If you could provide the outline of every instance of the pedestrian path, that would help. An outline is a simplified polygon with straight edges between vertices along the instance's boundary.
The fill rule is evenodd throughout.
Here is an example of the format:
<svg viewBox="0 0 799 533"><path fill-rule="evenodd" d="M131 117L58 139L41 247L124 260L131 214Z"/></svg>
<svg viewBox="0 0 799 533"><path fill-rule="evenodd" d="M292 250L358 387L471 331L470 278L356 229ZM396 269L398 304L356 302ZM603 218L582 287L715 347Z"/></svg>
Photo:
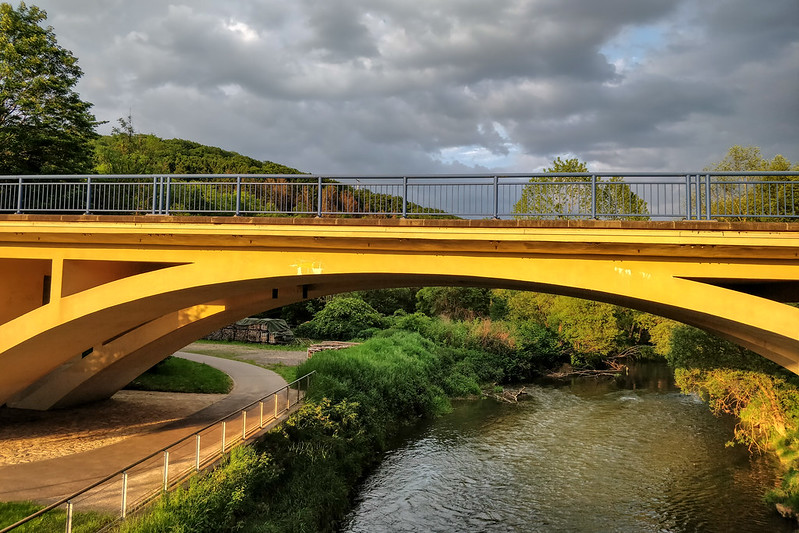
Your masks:
<svg viewBox="0 0 799 533"><path fill-rule="evenodd" d="M242 362L203 355L178 352L177 356L213 366L229 375L235 383L231 392L221 400L183 419L126 439L111 445L67 456L35 462L0 467L0 501L22 501L31 500L42 503L54 502L71 494L184 437L192 434L204 426L261 398L265 395L286 386L285 380L274 372Z"/></svg>

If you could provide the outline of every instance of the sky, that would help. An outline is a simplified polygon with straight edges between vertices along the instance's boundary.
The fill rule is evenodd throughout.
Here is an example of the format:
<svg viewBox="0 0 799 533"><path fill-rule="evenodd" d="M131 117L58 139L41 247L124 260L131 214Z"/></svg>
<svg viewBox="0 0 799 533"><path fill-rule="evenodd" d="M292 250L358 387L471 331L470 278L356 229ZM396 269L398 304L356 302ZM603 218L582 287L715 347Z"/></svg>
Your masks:
<svg viewBox="0 0 799 533"><path fill-rule="evenodd" d="M28 0L46 11L60 45L74 52L84 73L77 89L108 133L119 118L131 116L136 130L166 138L183 138L294 167L306 172L334 174L401 174L541 171L557 157L577 157L595 171L698 171L722 159L731 145L758 145L766 158L779 154L799 162L799 0L786 0L298 0L189 0L173 3L157 0Z"/></svg>

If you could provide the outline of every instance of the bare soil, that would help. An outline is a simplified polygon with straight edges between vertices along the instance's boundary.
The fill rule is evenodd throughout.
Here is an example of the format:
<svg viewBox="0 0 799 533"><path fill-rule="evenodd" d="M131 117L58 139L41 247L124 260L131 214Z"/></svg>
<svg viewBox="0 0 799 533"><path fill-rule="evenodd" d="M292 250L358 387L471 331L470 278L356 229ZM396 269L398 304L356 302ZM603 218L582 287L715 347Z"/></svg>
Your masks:
<svg viewBox="0 0 799 533"><path fill-rule="evenodd" d="M181 350L187 352L213 356L227 357L261 366L280 364L291 366L299 365L307 359L307 351L274 350L257 345L224 344L204 343L194 343Z"/></svg>

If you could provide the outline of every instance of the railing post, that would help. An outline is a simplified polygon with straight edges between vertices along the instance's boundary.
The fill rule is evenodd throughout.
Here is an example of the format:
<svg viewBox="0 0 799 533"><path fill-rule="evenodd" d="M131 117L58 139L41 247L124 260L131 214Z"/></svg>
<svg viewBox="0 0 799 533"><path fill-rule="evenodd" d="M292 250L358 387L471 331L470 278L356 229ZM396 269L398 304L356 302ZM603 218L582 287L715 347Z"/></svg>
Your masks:
<svg viewBox="0 0 799 533"><path fill-rule="evenodd" d="M224 421L222 422L221 431L221 450L223 455L224 455L226 447L225 441L226 433L226 422Z"/></svg>
<svg viewBox="0 0 799 533"><path fill-rule="evenodd" d="M159 176L157 184L157 196L158 204L157 213L162 215L163 211L163 176Z"/></svg>
<svg viewBox="0 0 799 533"><path fill-rule="evenodd" d="M317 217L320 218L322 217L322 209L323 205L322 198L322 177L318 175L317 182Z"/></svg>
<svg viewBox="0 0 799 533"><path fill-rule="evenodd" d="M157 211L158 184L157 177L153 175L152 194L152 203L151 214L155 215Z"/></svg>
<svg viewBox="0 0 799 533"><path fill-rule="evenodd" d="M200 467L201 444L201 437L198 432L196 435L196 439L195 467L195 471L199 473Z"/></svg>
<svg viewBox="0 0 799 533"><path fill-rule="evenodd" d="M246 410L242 408L242 441L246 440Z"/></svg>
<svg viewBox="0 0 799 533"><path fill-rule="evenodd" d="M499 219L499 213L498 215L499 205L499 185L498 176L494 175L493 178L493 219Z"/></svg>
<svg viewBox="0 0 799 533"><path fill-rule="evenodd" d="M705 186L706 220L712 220L711 213L711 207L712 209L711 200L711 177L708 173L705 177Z"/></svg>
<svg viewBox="0 0 799 533"><path fill-rule="evenodd" d="M127 504L127 495L128 475L127 471L123 471L122 476L122 483L121 506L121 518L124 519L126 518Z"/></svg>
<svg viewBox="0 0 799 533"><path fill-rule="evenodd" d="M66 533L72 533L73 509L73 505L72 500L67 500L66 521L66 527L65 529Z"/></svg>
<svg viewBox="0 0 799 533"><path fill-rule="evenodd" d="M241 202L241 176L236 176L236 195L235 216L240 216Z"/></svg>
<svg viewBox="0 0 799 533"><path fill-rule="evenodd" d="M274 404L274 419L276 420L278 417L278 399L277 392L275 392L274 394L273 392Z"/></svg>
<svg viewBox="0 0 799 533"><path fill-rule="evenodd" d="M164 214L169 215L170 206L171 202L171 176L167 176L166 181L165 203L164 208Z"/></svg>
<svg viewBox="0 0 799 533"><path fill-rule="evenodd" d="M591 219L597 219L597 176L592 174L591 179Z"/></svg>
<svg viewBox="0 0 799 533"><path fill-rule="evenodd" d="M290 389L288 385L286 387L286 409L287 413L290 408Z"/></svg>
<svg viewBox="0 0 799 533"><path fill-rule="evenodd" d="M163 476L163 491L168 491L168 484L169 462L169 451L165 449L164 453Z"/></svg>
<svg viewBox="0 0 799 533"><path fill-rule="evenodd" d="M87 176L86 181L87 188L86 195L86 200L85 213L86 215L90 214L91 210L91 187L92 181L90 176Z"/></svg>
<svg viewBox="0 0 799 533"><path fill-rule="evenodd" d="M408 199L407 201L408 191L408 180L407 176L403 176L403 183L402 206L402 218L407 218L407 207Z"/></svg>
<svg viewBox="0 0 799 533"><path fill-rule="evenodd" d="M22 211L23 189L23 178L20 176L18 179L17 205L16 213L21 215Z"/></svg>
<svg viewBox="0 0 799 533"><path fill-rule="evenodd" d="M701 193L702 195L701 186L701 175L697 174L695 177L697 182L695 183L696 189L694 201L695 201L695 215L697 220L702 220L702 212Z"/></svg>
<svg viewBox="0 0 799 533"><path fill-rule="evenodd" d="M686 192L686 200L685 198L686 206L686 220L692 220L692 210L691 205L692 207L691 194L691 178L690 174L685 176Z"/></svg>
<svg viewBox="0 0 799 533"><path fill-rule="evenodd" d="M259 429L263 429L263 422L264 406L264 402L260 400L259 405L259 412L260 410L259 419Z"/></svg>

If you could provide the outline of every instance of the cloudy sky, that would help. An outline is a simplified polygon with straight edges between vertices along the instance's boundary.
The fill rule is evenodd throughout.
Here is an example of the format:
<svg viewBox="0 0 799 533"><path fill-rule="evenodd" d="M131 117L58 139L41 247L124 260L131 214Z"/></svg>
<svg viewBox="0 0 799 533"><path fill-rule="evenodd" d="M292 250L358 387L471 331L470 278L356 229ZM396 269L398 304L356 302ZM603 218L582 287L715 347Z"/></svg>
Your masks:
<svg viewBox="0 0 799 533"><path fill-rule="evenodd" d="M732 144L759 145L767 157L778 153L799 161L799 0L291 0L187 0L173 3L157 0L28 0L46 10L60 44L78 56L84 75L77 90L94 105L96 118L112 122L132 112L135 129L167 138L184 138L318 173L406 173L540 170L558 156L580 157L593 170L697 170L721 159Z"/></svg>

